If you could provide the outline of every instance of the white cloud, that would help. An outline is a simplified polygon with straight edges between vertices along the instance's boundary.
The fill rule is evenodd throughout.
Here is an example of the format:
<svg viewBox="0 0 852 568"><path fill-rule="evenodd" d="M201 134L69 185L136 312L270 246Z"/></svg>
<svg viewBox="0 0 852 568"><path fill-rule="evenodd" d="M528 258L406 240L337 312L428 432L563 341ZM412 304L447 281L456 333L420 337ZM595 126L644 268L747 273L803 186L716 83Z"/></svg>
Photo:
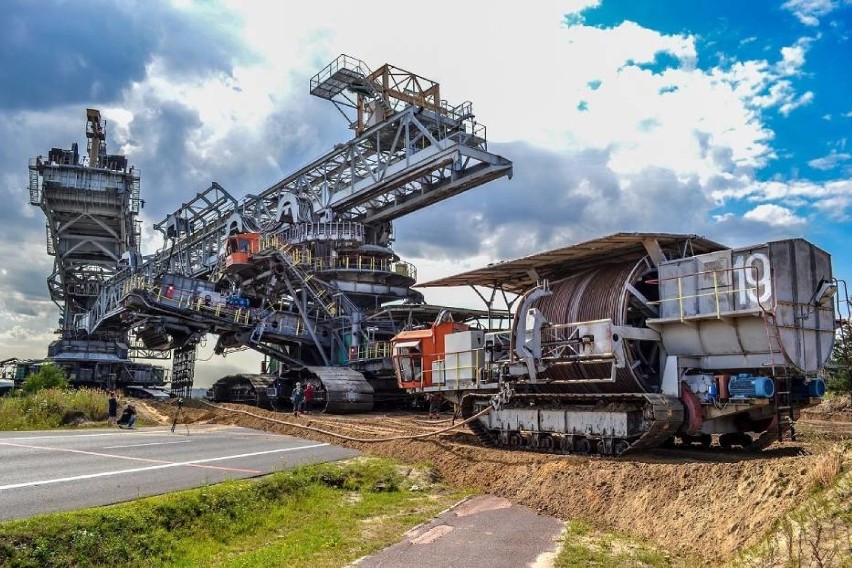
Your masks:
<svg viewBox="0 0 852 568"><path fill-rule="evenodd" d="M834 168L847 161L852 157L849 153L837 152L833 149L828 155L815 159L809 161L807 164L813 168L826 171Z"/></svg>
<svg viewBox="0 0 852 568"><path fill-rule="evenodd" d="M453 33L451 42L432 42L428 48L410 38L425 30L399 25L391 1L385 0L367 10L348 2L301 4L285 20L270 18L265 1L231 2L242 18L245 39L263 60L235 68L231 77L178 84L162 70L156 57L148 69L149 79L129 92L135 108L144 109L146 92L160 100L176 100L197 111L201 126L187 143L199 159L224 159L229 146L223 143L242 131L249 140L278 107L306 94L304 80L341 52L361 58L374 68L386 61L440 81L442 97L455 104L472 99L478 120L487 125L491 141L524 140L550 150L577 151L592 148L609 151L611 169L621 175L634 175L649 167L673 170L681 181L696 176L703 183L715 176L736 174L737 170L760 168L776 157L770 143L775 134L763 123L761 112L774 108L785 115L813 100L813 93L798 93L790 79L801 72L811 40L803 38L776 53L777 61L753 60L707 70L697 69L696 37L686 34L664 34L628 21L611 28L566 24L565 16L599 4L599 0L578 0L541 4L454 3L438 0L437 12L451 12L456 20L476 22L477 33ZM639 66L653 63L659 54L666 54L678 62L672 67L653 70ZM365 43L364 29L381 29L383 34ZM505 22L512 22L512 41L506 41Z"/></svg>
<svg viewBox="0 0 852 568"><path fill-rule="evenodd" d="M756 207L743 215L744 219L764 223L776 227L787 227L797 225L803 225L807 220L795 215L790 209L772 204L764 204Z"/></svg>
<svg viewBox="0 0 852 568"><path fill-rule="evenodd" d="M819 18L829 14L838 7L838 3L832 0L788 0L781 7L793 13L800 22L807 26L819 26Z"/></svg>
<svg viewBox="0 0 852 568"><path fill-rule="evenodd" d="M150 168L143 171L143 199L160 190L160 201L145 209L145 253L162 244L161 236L149 231L160 210L171 211L216 179L239 197L259 190L295 169L285 162L297 151L314 159L351 134L330 104L320 118L338 129L315 124L325 102L309 96L307 79L343 52L361 58L374 68L387 62L441 82L441 97L455 104L472 99L478 120L487 125L491 149L506 148L506 157L515 160L515 178L489 208L492 186L482 189L457 216L466 194L434 214L413 249L423 279L620 230L707 232L717 226L734 227L751 237L758 222L762 231L802 230L815 213L844 220L852 206L852 181L756 181L754 172L776 159L767 113L787 114L815 100L814 92L798 90L813 40L805 37L762 58L722 63L709 69L697 67L701 43L689 33L666 34L628 21L611 28L582 26L582 17L568 18L600 0L518 3L437 1L429 6L432 13L450 15L459 25L436 36L434 19L400 21L398 4L384 0L365 6L349 2L303 3L290 7L287 18L272 17L266 0L227 0L243 19L244 39L261 59L240 63L229 75L181 80L157 56L149 63L147 78L128 87L121 102L104 112L111 120L110 141L123 141L132 161L147 160ZM462 219L476 226L466 233L447 232L446 240L468 239L471 245L458 252L426 238ZM783 5L799 18L818 18L830 12L831 2L792 0ZM156 117L169 102L184 112L185 128L169 139ZM179 179L165 176L155 186L154 169L176 152L182 157ZM400 253L418 224L407 218L398 223ZM849 156L840 149L809 164L819 169ZM723 209L740 199L752 209L740 217ZM31 122L41 132L58 120L46 114ZM20 187L25 175L16 174L6 185ZM73 132L79 131L78 109L72 109ZM453 264L438 260L456 253ZM212 178L225 170L231 179Z"/></svg>

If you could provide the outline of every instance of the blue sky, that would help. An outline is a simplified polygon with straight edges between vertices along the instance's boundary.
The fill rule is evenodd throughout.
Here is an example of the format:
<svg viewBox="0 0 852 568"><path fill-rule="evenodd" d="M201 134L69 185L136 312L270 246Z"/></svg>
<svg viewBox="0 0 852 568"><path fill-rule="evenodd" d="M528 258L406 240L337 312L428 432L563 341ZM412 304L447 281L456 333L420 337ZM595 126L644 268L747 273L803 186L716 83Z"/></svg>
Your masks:
<svg viewBox="0 0 852 568"><path fill-rule="evenodd" d="M308 79L341 52L358 57L374 68L387 62L438 81L451 104L472 100L478 121L488 126L489 149L514 161L516 174L404 218L396 224L396 252L417 266L422 281L620 231L693 232L736 247L790 237L808 237L833 255L836 276L852 279L847 243L852 212L852 123L850 41L852 10L851 0L716 1L712 2L576 0L520 3L434 1L424 13L388 0L365 5L342 1L276 5L259 0L161 1L8 1L0 23L0 192L0 232L13 246L0 273L0 356L42 356L58 319L45 285L53 260L45 254L43 214L27 203L27 160L53 146L84 145L84 108L99 107L107 119L109 152L124 152L142 173L146 251L162 245L151 226L215 180L238 197L260 191L353 135L333 106L308 94ZM426 293L430 301L461 304L475 301L458 291Z"/></svg>

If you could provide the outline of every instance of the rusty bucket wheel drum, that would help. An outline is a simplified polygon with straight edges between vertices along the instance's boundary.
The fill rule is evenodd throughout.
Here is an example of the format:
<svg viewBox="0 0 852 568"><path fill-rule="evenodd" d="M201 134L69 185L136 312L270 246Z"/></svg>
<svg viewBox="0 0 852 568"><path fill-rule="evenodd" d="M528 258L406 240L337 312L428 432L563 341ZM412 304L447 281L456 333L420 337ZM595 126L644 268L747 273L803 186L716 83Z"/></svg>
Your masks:
<svg viewBox="0 0 852 568"><path fill-rule="evenodd" d="M614 326L629 326L644 328L647 314L640 309L641 305L630 289L640 291L649 301L658 301L656 287L646 282L657 277L657 270L650 266L646 259L590 269L552 283L550 287L552 295L541 298L533 304L548 321L554 324L611 319ZM583 381L603 381L611 375L609 363L558 364L550 366L541 377L546 380L575 382L570 386L571 392L659 392L660 381L659 354L659 342L618 337L616 333L612 338L615 345L623 344L627 365L617 370L614 383L584 383Z"/></svg>

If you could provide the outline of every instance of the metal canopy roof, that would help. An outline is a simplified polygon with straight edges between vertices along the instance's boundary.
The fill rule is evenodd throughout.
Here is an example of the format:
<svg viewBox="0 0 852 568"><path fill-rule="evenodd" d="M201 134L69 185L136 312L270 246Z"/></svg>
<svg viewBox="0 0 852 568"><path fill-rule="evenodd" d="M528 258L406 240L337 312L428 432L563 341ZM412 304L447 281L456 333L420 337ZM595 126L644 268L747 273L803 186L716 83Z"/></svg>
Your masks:
<svg viewBox="0 0 852 568"><path fill-rule="evenodd" d="M458 307L443 306L428 304L394 304L383 306L382 310L376 314L365 318L365 322L381 318L387 313L395 316L398 318L406 314L410 314L421 319L434 320L441 312L446 310L451 313L455 321L461 322L472 319L503 318L509 318L511 315L508 310L492 309L491 311Z"/></svg>
<svg viewBox="0 0 852 568"><path fill-rule="evenodd" d="M536 284L537 279L556 279L580 270L600 265L640 259L648 254L645 243L656 241L669 259L675 253L680 257L726 249L726 246L696 235L657 233L617 233L612 235L514 260L490 264L486 267L420 284L416 287L441 287L475 285L492 288L499 288L512 293L522 293Z"/></svg>

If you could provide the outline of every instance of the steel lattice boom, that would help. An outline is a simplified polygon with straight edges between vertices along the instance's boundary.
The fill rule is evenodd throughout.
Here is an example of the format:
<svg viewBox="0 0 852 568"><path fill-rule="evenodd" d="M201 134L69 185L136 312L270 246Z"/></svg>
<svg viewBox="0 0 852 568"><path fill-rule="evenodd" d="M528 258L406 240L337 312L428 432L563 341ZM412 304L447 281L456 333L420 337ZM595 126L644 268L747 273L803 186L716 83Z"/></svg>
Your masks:
<svg viewBox="0 0 852 568"><path fill-rule="evenodd" d="M488 151L484 127L476 122L469 101L454 107L441 100L439 84L387 64L371 72L363 62L343 55L311 79L311 93L336 104L357 136L264 190L238 199L215 182L153 226L164 236L164 247L145 259L131 250L124 270L110 275L95 287L97 294L86 310L74 313L73 330L92 337L108 329L134 330L140 352L177 350L172 387L183 394L192 383L194 346L206 332L219 335L218 352L250 347L288 365L352 366L354 353L377 353L399 328L436 315L440 310L389 311L381 306L394 300L421 307L422 296L410 288L416 281L416 269L393 253L393 220L498 178L512 175L512 162ZM392 382L387 356L370 358L369 366L386 367L384 374Z"/></svg>

